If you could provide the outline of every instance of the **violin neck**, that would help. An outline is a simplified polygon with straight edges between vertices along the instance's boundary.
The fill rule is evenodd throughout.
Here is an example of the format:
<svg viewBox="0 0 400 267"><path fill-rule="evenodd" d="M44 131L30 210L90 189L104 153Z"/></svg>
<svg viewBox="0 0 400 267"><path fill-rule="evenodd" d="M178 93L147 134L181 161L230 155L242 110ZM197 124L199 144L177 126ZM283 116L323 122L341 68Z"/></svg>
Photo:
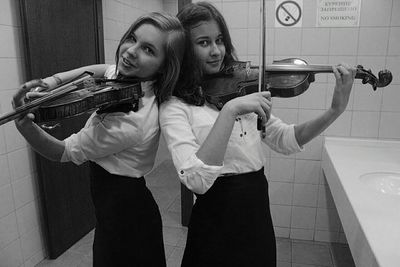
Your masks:
<svg viewBox="0 0 400 267"><path fill-rule="evenodd" d="M325 65L305 65L285 64L274 64L270 65L266 65L266 71L269 72L276 72L285 73L289 72L294 73L331 73L333 72L332 67L333 66Z"/></svg>

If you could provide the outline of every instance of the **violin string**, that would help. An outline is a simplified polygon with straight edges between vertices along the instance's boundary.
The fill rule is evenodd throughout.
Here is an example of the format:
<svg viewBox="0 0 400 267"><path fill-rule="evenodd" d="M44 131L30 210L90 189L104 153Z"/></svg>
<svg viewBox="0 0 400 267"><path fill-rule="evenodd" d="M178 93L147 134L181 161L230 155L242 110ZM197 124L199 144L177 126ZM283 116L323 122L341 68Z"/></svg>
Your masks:
<svg viewBox="0 0 400 267"><path fill-rule="evenodd" d="M36 107L40 105L57 99L60 98L68 93L79 89L81 87L77 85L83 82L89 78L91 78L91 76L87 75L80 78L79 78L66 84L62 85L58 87L59 91L55 92L56 93L51 93L40 98L34 100L28 103L23 106L17 108L16 111L19 112L27 111Z"/></svg>

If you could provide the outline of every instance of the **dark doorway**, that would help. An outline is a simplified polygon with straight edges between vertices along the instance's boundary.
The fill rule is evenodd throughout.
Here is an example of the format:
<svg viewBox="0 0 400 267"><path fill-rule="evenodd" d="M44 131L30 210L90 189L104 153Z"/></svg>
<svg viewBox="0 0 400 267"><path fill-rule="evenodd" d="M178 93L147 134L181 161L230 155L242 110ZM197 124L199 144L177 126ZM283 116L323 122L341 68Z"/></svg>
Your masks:
<svg viewBox="0 0 400 267"><path fill-rule="evenodd" d="M50 76L55 73L82 66L104 62L104 55L102 9L102 0L70 0L66 1L44 0L37 1L33 0L20 0L21 20L23 40L26 80ZM77 166L71 163L60 163L52 162L36 154L36 161L44 223L47 250L50 259L56 258L90 231L95 226L95 219L90 194L88 165ZM53 136L62 139L81 129L89 115L85 115L72 119L62 121L60 126L48 131Z"/></svg>

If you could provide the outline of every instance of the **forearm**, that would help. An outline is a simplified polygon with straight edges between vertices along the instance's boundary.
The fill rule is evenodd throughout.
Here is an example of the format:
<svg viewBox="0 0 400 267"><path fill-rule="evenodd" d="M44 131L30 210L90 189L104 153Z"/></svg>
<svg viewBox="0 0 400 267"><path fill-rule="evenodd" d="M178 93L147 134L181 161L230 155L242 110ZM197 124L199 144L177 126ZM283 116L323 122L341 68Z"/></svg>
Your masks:
<svg viewBox="0 0 400 267"><path fill-rule="evenodd" d="M335 110L331 108L326 111L320 116L314 119L298 125L295 125L294 130L296 139L299 145L302 146L310 141L321 133L335 121L339 117L342 112Z"/></svg>
<svg viewBox="0 0 400 267"><path fill-rule="evenodd" d="M30 120L26 119L22 122L16 123L16 126L19 131L24 137L34 150L46 158L53 161L60 161L65 148L65 142L57 139L46 132L37 125Z"/></svg>
<svg viewBox="0 0 400 267"><path fill-rule="evenodd" d="M296 139L299 145L302 146L311 140L322 132L336 120L344 111L349 101L351 90L356 72L355 68L351 68L346 65L341 65L332 68L336 79L336 84L334 90L331 106L327 111L317 118L302 124L295 126L295 133Z"/></svg>
<svg viewBox="0 0 400 267"><path fill-rule="evenodd" d="M99 78L103 77L105 72L109 65L105 64L97 64L95 65L90 65L71 70L63 72L57 73L49 77L43 79L43 81L49 85L51 89L55 88L58 85L74 78L86 71L92 72L94 78Z"/></svg>
<svg viewBox="0 0 400 267"><path fill-rule="evenodd" d="M226 104L220 113L214 125L203 144L201 146L199 150L197 151L196 156L207 165L222 165L225 154L235 121L235 117L228 104Z"/></svg>

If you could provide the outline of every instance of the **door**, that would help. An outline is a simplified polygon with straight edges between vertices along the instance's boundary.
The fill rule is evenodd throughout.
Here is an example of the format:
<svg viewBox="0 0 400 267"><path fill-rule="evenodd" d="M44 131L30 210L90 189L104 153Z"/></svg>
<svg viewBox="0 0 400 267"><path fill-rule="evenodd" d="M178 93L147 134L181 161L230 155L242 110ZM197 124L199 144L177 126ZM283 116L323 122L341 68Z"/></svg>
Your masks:
<svg viewBox="0 0 400 267"><path fill-rule="evenodd" d="M101 0L70 0L66 1L44 0L37 1L33 0L19 0L21 13L21 20L26 71L26 80L30 80L35 78L46 77L58 72L86 65L104 62L104 51ZM44 221L46 245L48 250L48 254L51 259L56 258L90 231L95 226L95 217L90 195L89 176L89 166L85 164L78 166L71 163L62 163L52 162L36 154L36 159L42 208ZM46 131L55 137L62 139L81 129L89 115L85 115L62 121L61 126Z"/></svg>

